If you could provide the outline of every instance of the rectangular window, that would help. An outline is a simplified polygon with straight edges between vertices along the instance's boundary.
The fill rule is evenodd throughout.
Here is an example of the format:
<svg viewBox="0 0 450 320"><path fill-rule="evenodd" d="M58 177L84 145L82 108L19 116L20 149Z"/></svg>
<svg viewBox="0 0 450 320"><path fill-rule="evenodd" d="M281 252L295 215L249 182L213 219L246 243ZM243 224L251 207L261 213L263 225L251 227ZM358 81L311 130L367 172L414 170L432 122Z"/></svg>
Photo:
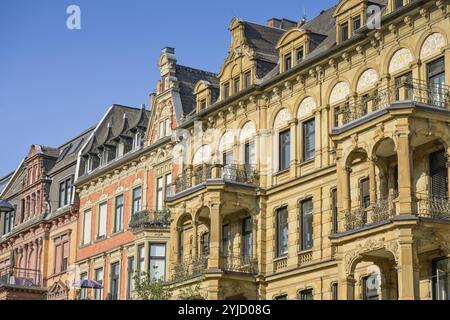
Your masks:
<svg viewBox="0 0 450 320"><path fill-rule="evenodd" d="M165 197L166 199L171 196L172 180L172 176L171 174L167 174L165 177Z"/></svg>
<svg viewBox="0 0 450 320"><path fill-rule="evenodd" d="M161 138L165 137L165 124L162 120L159 124L159 129L158 134L159 136L157 137Z"/></svg>
<svg viewBox="0 0 450 320"><path fill-rule="evenodd" d="M232 93L237 94L240 90L240 78L238 77L239 78L235 78L233 82L233 88L234 92Z"/></svg>
<svg viewBox="0 0 450 320"><path fill-rule="evenodd" d="M360 183L360 194L361 204L360 202L361 208L368 208L370 204L370 184L369 179L362 179Z"/></svg>
<svg viewBox="0 0 450 320"><path fill-rule="evenodd" d="M448 196L448 177L447 158L444 149L436 152L429 154L429 168L430 186L430 190L431 196L443 199L446 199ZM435 213L440 213L438 212L432 212ZM435 210L437 208L432 208Z"/></svg>
<svg viewBox="0 0 450 320"><path fill-rule="evenodd" d="M432 274L433 300L450 300L450 258L444 257L446 258L440 258L433 261L432 266Z"/></svg>
<svg viewBox="0 0 450 320"><path fill-rule="evenodd" d="M339 108L340 110L339 106L333 109L333 126L335 127L339 127Z"/></svg>
<svg viewBox="0 0 450 320"><path fill-rule="evenodd" d="M278 209L276 214L277 218L277 256L280 257L286 255L288 252L288 212L286 207L284 208Z"/></svg>
<svg viewBox="0 0 450 320"><path fill-rule="evenodd" d="M228 165L233 163L233 152L232 150L228 150L223 153L223 166Z"/></svg>
<svg viewBox="0 0 450 320"><path fill-rule="evenodd" d="M315 155L315 120L313 119L303 123L303 160L305 161L309 160L314 159Z"/></svg>
<svg viewBox="0 0 450 320"><path fill-rule="evenodd" d="M142 245L139 245L137 250L138 254L137 268L139 275L143 274L145 271L145 248L144 244L140 244Z"/></svg>
<svg viewBox="0 0 450 320"><path fill-rule="evenodd" d="M11 232L14 226L15 218L15 212L17 211L17 207L16 210L11 212L5 212L4 233L5 234Z"/></svg>
<svg viewBox="0 0 450 320"><path fill-rule="evenodd" d="M120 277L120 266L119 262L114 262L116 263L111 264L111 270L110 291L110 300L118 300L119 298Z"/></svg>
<svg viewBox="0 0 450 320"><path fill-rule="evenodd" d="M132 300L134 290L135 282L134 276L135 272L135 268L134 257L129 257L127 263L127 300Z"/></svg>
<svg viewBox="0 0 450 320"><path fill-rule="evenodd" d="M132 211L132 215L141 211L142 199L142 187L138 187L133 190L133 196Z"/></svg>
<svg viewBox="0 0 450 320"><path fill-rule="evenodd" d="M228 82L224 84L223 89L224 90L223 93L224 98L228 98L230 95L230 86L229 82Z"/></svg>
<svg viewBox="0 0 450 320"><path fill-rule="evenodd" d="M59 208L63 207L70 204L72 191L72 178L69 178L60 183L59 190Z"/></svg>
<svg viewBox="0 0 450 320"><path fill-rule="evenodd" d="M249 88L251 85L251 72L249 71L244 74L244 88Z"/></svg>
<svg viewBox="0 0 450 320"><path fill-rule="evenodd" d="M345 23L340 26L341 34L340 32L341 37L341 42L348 40L349 36L349 28L348 23Z"/></svg>
<svg viewBox="0 0 450 320"><path fill-rule="evenodd" d="M304 290L300 292L299 297L300 300L313 300L313 290L311 289L306 289L308 290Z"/></svg>
<svg viewBox="0 0 450 320"><path fill-rule="evenodd" d="M338 231L338 215L337 196L337 189L333 189L331 193L331 197L332 205L331 203L332 217L332 231L333 233L337 233Z"/></svg>
<svg viewBox="0 0 450 320"><path fill-rule="evenodd" d="M279 171L281 171L289 168L290 164L290 131L289 129L279 134Z"/></svg>
<svg viewBox="0 0 450 320"><path fill-rule="evenodd" d="M69 250L70 248L69 241L65 241L62 245L62 257L61 268L61 272L66 272L69 264Z"/></svg>
<svg viewBox="0 0 450 320"><path fill-rule="evenodd" d="M94 280L103 285L103 279L104 275L103 268L99 268L94 270ZM94 299L97 300L102 300L103 298L103 289L95 289L94 292Z"/></svg>
<svg viewBox="0 0 450 320"><path fill-rule="evenodd" d="M402 7L403 7L404 4L403 0L394 0L394 10L398 9Z"/></svg>
<svg viewBox="0 0 450 320"><path fill-rule="evenodd" d="M178 246L179 246L178 257L180 262L183 262L184 258L184 229L183 229L179 231Z"/></svg>
<svg viewBox="0 0 450 320"><path fill-rule="evenodd" d="M361 28L361 19L358 15L358 17L354 17L353 20L353 30L355 31Z"/></svg>
<svg viewBox="0 0 450 320"><path fill-rule="evenodd" d="M203 257L207 257L209 254L209 233L203 233L201 238L202 250L202 255Z"/></svg>
<svg viewBox="0 0 450 320"><path fill-rule="evenodd" d="M405 74L395 78L395 88L396 100L408 100L412 99L413 95L413 88L412 84L413 80L413 76L412 72L409 72ZM404 93L402 97L401 92L405 92Z"/></svg>
<svg viewBox="0 0 450 320"><path fill-rule="evenodd" d="M62 246L63 245L59 244L55 246L55 260L54 273L57 274L61 272L61 266L62 250Z"/></svg>
<svg viewBox="0 0 450 320"><path fill-rule="evenodd" d="M249 142L248 141L245 145L245 164L249 165L253 165L256 163L255 150L255 142L253 141Z"/></svg>
<svg viewBox="0 0 450 320"><path fill-rule="evenodd" d="M80 293L80 299L83 300L83 299L87 299L88 295L88 289L86 288L81 288ZM87 272L84 272L80 274L80 281L87 280L88 276Z"/></svg>
<svg viewBox="0 0 450 320"><path fill-rule="evenodd" d="M161 177L157 178L157 183L156 202L156 209L158 210L162 210L163 206L163 179L164 178Z"/></svg>
<svg viewBox="0 0 450 320"><path fill-rule="evenodd" d="M227 224L222 226L222 248L223 254L221 254L225 257L227 257L231 255L231 240L230 242L231 237L230 230L230 226Z"/></svg>
<svg viewBox="0 0 450 320"><path fill-rule="evenodd" d="M205 110L206 108L206 99L202 99L204 100L201 100L200 105L200 111Z"/></svg>
<svg viewBox="0 0 450 320"><path fill-rule="evenodd" d="M115 210L114 229L114 233L116 233L122 231L123 227L123 217L124 201L124 197L125 196L121 195L117 197L116 196L115 206Z"/></svg>
<svg viewBox="0 0 450 320"><path fill-rule="evenodd" d="M151 244L150 247L150 279L157 279L166 280L166 244Z"/></svg>
<svg viewBox="0 0 450 320"><path fill-rule="evenodd" d="M99 205L98 227L97 234L97 239L105 238L106 237L107 219L107 204L106 202Z"/></svg>
<svg viewBox="0 0 450 320"><path fill-rule="evenodd" d="M166 118L164 122L165 130L165 136L170 136L172 133L172 122L170 117L168 118Z"/></svg>
<svg viewBox="0 0 450 320"><path fill-rule="evenodd" d="M296 49L296 63L298 64L303 61L304 57L304 47L302 46Z"/></svg>
<svg viewBox="0 0 450 320"><path fill-rule="evenodd" d="M284 61L285 71L287 71L291 69L292 67L292 57L290 53L284 56Z"/></svg>
<svg viewBox="0 0 450 320"><path fill-rule="evenodd" d="M242 256L247 257L252 257L253 253L253 237L252 218L248 217L243 220L242 225Z"/></svg>
<svg viewBox="0 0 450 320"><path fill-rule="evenodd" d="M447 91L445 87L445 65L444 58L441 58L432 62L427 65L427 73L429 92L428 99L428 103L436 106L445 107L446 105L446 93Z"/></svg>
<svg viewBox="0 0 450 320"><path fill-rule="evenodd" d="M85 245L90 243L91 241L91 222L92 214L91 210L88 210L84 212L83 227L83 231L82 244Z"/></svg>
<svg viewBox="0 0 450 320"><path fill-rule="evenodd" d="M331 286L332 296L332 300L338 300L338 282L333 282Z"/></svg>
<svg viewBox="0 0 450 320"><path fill-rule="evenodd" d="M301 245L301 250L308 250L312 248L313 244L313 203L312 199L308 199L301 203L301 237L302 240Z"/></svg>

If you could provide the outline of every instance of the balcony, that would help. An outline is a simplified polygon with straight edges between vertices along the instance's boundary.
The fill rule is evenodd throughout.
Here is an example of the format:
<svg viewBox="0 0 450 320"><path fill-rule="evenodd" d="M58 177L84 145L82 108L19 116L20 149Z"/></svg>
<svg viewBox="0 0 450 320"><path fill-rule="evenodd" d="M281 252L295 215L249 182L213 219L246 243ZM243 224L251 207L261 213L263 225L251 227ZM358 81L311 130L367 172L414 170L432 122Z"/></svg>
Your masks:
<svg viewBox="0 0 450 320"><path fill-rule="evenodd" d="M207 182L210 179L220 179L227 182L238 183L254 186L259 185L259 175L254 165L244 164L235 164L226 165L218 164L215 165L207 164L198 165L191 170L189 169L180 174L175 181L175 193L178 194L188 189Z"/></svg>
<svg viewBox="0 0 450 320"><path fill-rule="evenodd" d="M385 109L390 106L392 102L401 101L410 101L416 103L420 103L436 109L450 111L450 86L435 84L431 85L424 81L417 80L404 77L394 84L379 87L364 95L359 96L344 103L338 106L337 121L335 128L339 128L378 111Z"/></svg>
<svg viewBox="0 0 450 320"><path fill-rule="evenodd" d="M256 264L253 257L245 256L240 256L228 255L226 256L222 256L221 261L221 265L222 265L221 269L224 271L233 272L243 273L256 274Z"/></svg>
<svg viewBox="0 0 450 320"><path fill-rule="evenodd" d="M379 200L373 205L366 208L357 207L345 213L344 216L343 232L353 231L378 225L383 222L388 222L396 216L398 202L396 196L391 197ZM413 210L412 215L421 218L426 218L438 221L446 221L450 222L450 199L443 197L433 196L423 193L417 193L413 199Z"/></svg>
<svg viewBox="0 0 450 320"><path fill-rule="evenodd" d="M204 274L207 269L208 265L208 256L201 256L203 257L186 259L182 261L175 264L170 282L176 283L177 282L182 282L196 277Z"/></svg>
<svg viewBox="0 0 450 320"><path fill-rule="evenodd" d="M8 268L10 267L0 270L0 285L16 286L25 287L36 288L43 287L43 281L41 272L38 270L27 269L15 268Z"/></svg>
<svg viewBox="0 0 450 320"><path fill-rule="evenodd" d="M166 209L159 210L144 210L136 213L132 215L129 225L130 229L145 228L153 228L157 229L162 228L168 228L170 225L170 211Z"/></svg>

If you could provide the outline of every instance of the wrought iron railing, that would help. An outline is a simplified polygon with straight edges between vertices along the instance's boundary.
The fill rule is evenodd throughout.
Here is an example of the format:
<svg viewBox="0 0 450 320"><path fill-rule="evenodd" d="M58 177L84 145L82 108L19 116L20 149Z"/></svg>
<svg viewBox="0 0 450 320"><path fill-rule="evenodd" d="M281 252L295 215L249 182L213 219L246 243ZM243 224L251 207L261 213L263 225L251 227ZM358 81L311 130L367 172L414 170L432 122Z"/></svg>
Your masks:
<svg viewBox="0 0 450 320"><path fill-rule="evenodd" d="M202 256L197 258L192 258L176 263L173 269L171 280L173 282L177 282L186 280L203 274L206 270L208 266L208 256Z"/></svg>
<svg viewBox="0 0 450 320"><path fill-rule="evenodd" d="M11 285L27 287L42 287L43 283L42 274L40 270L27 269L17 268L12 268L8 267L0 270L0 285Z"/></svg>
<svg viewBox="0 0 450 320"><path fill-rule="evenodd" d="M360 118L367 114L388 107L393 101L411 101L426 104L432 107L440 109L450 110L450 86L435 84L429 84L425 81L411 79L405 78L398 80L393 84L378 87L366 94L352 98L338 106L338 118L342 117L338 122L338 126L344 125Z"/></svg>
<svg viewBox="0 0 450 320"><path fill-rule="evenodd" d="M161 209L159 210L144 210L136 213L132 215L130 220L129 227L133 229L141 227L148 228L164 228L170 226L170 211L167 209Z"/></svg>
<svg viewBox="0 0 450 320"><path fill-rule="evenodd" d="M357 207L344 213L344 231L356 230L369 225L388 220L395 216L395 204L394 199L397 197L393 196L392 197L388 197L377 200L374 204L367 207L368 208L361 207Z"/></svg>
<svg viewBox="0 0 450 320"><path fill-rule="evenodd" d="M224 165L220 164L215 165L207 164L203 164L195 167L191 170L186 170L180 174L178 176L175 181L175 193L179 193L194 186L205 182L209 179L213 178L213 169L216 168L218 173L217 177L229 181L253 185L259 185L259 175L255 165L234 163Z"/></svg>
<svg viewBox="0 0 450 320"><path fill-rule="evenodd" d="M239 272L246 273L252 273L250 274L256 273L256 266L254 262L253 257L247 256L241 255L243 256L228 255L224 255L226 256L222 256L221 263L221 269L225 271Z"/></svg>
<svg viewBox="0 0 450 320"><path fill-rule="evenodd" d="M450 221L450 201L448 197L442 196L436 196L418 193L416 197L417 207L417 214L419 217L423 217L440 220L446 220Z"/></svg>

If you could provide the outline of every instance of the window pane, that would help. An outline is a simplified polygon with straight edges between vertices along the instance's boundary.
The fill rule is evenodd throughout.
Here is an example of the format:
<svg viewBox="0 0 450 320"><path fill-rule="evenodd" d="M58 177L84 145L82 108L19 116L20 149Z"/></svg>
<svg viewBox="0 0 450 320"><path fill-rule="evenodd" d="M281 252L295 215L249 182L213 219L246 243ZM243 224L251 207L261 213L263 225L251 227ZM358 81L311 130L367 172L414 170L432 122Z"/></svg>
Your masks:
<svg viewBox="0 0 450 320"><path fill-rule="evenodd" d="M116 197L116 204L115 217L114 232L118 232L122 230L123 226L123 207L124 199L123 195Z"/></svg>
<svg viewBox="0 0 450 320"><path fill-rule="evenodd" d="M313 213L313 204L312 199L310 199L302 202L301 210L302 210L301 214L302 218L301 224L302 224L301 228L302 232L302 245L301 249L306 250L311 249L313 244Z"/></svg>
<svg viewBox="0 0 450 320"><path fill-rule="evenodd" d="M163 182L162 177L161 177L157 179L157 197L156 202L157 208L155 209L160 210L163 208Z"/></svg>
<svg viewBox="0 0 450 320"><path fill-rule="evenodd" d="M84 217L83 236L83 244L87 244L91 242L91 210L89 210L85 212Z"/></svg>
<svg viewBox="0 0 450 320"><path fill-rule="evenodd" d="M141 211L142 190L142 189L143 188L139 187L133 190L133 203L132 214L134 214L140 211Z"/></svg>
<svg viewBox="0 0 450 320"><path fill-rule="evenodd" d="M151 279L165 279L166 275L166 244L151 244L150 249L150 275Z"/></svg>
<svg viewBox="0 0 450 320"><path fill-rule="evenodd" d="M167 175L166 176L166 188L165 195L166 199L171 196L172 177L172 176L173 175L169 174Z"/></svg>
<svg viewBox="0 0 450 320"><path fill-rule="evenodd" d="M98 236L99 238L102 237L106 236L106 232L107 212L107 203L104 203L99 206L99 214Z"/></svg>
<svg viewBox="0 0 450 320"><path fill-rule="evenodd" d="M134 290L135 281L134 278L135 269L134 264L134 257L129 257L128 259L128 263L127 278L128 276L127 283L127 298L129 301L132 297L132 294Z"/></svg>
<svg viewBox="0 0 450 320"><path fill-rule="evenodd" d="M165 257L166 253L166 245L164 244L152 244L151 247L150 255L153 257Z"/></svg>
<svg viewBox="0 0 450 320"><path fill-rule="evenodd" d="M315 155L315 120L311 120L309 121L304 123L303 126L303 157L304 161L313 159Z"/></svg>
<svg viewBox="0 0 450 320"><path fill-rule="evenodd" d="M103 284L103 268L100 268L95 270L95 278L94 280L101 284ZM94 289L94 296L95 300L102 300L103 296L103 289Z"/></svg>
<svg viewBox="0 0 450 320"><path fill-rule="evenodd" d="M278 244L277 246L278 252L278 256L281 256L287 254L288 250L288 215L287 208L283 208L278 210L277 215L277 240Z"/></svg>
<svg viewBox="0 0 450 320"><path fill-rule="evenodd" d="M280 163L279 166L279 170L283 170L289 168L290 164L290 130L288 130L279 134L279 159Z"/></svg>

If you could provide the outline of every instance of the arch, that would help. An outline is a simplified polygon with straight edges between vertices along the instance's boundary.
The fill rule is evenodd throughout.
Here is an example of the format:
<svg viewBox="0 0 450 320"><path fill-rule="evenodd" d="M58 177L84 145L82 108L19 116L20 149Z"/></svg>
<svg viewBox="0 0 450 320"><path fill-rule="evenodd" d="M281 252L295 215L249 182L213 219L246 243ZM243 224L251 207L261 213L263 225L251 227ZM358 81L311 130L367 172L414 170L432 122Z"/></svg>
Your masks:
<svg viewBox="0 0 450 320"><path fill-rule="evenodd" d="M395 140L390 137L382 137L382 138L378 140L371 146L369 155L372 157L377 156L384 156L381 154L377 154L377 152L380 147L380 146L389 144L393 145L393 151L397 150L397 145Z"/></svg>
<svg viewBox="0 0 450 320"><path fill-rule="evenodd" d="M360 146L359 146L348 152L349 153L345 156L344 157L344 162L345 166L350 166L352 161L357 158L366 159L367 159L368 155L367 149Z"/></svg>
<svg viewBox="0 0 450 320"><path fill-rule="evenodd" d="M446 46L447 42L445 38L442 34L438 32L435 32L426 37L421 47L420 52L420 59L425 59L436 54L441 53L441 49Z"/></svg>
<svg viewBox="0 0 450 320"><path fill-rule="evenodd" d="M234 136L234 131L230 130L227 130L222 136L219 143L219 151L222 152L229 149L233 147L234 143L234 139L235 135Z"/></svg>
<svg viewBox="0 0 450 320"><path fill-rule="evenodd" d="M247 121L242 128L240 132L239 142L244 143L249 140L251 140L255 138L256 134L256 129L255 125L253 121Z"/></svg>
<svg viewBox="0 0 450 320"><path fill-rule="evenodd" d="M192 163L194 164L192 165L198 165L204 163L208 163L211 161L212 153L211 147L208 145L203 145L195 152Z"/></svg>
<svg viewBox="0 0 450 320"><path fill-rule="evenodd" d="M409 64L413 62L414 58L414 57L410 49L403 47L394 52L392 56L389 61L388 73L393 74L400 70L409 66Z"/></svg>
<svg viewBox="0 0 450 320"><path fill-rule="evenodd" d="M279 129L288 125L291 119L291 114L287 108L282 108L282 109L277 112L279 113L277 113L273 123L273 127L275 130Z"/></svg>
<svg viewBox="0 0 450 320"><path fill-rule="evenodd" d="M329 96L329 105L333 105L343 101L347 99L347 98L350 94L350 88L349 86L346 82L342 81L338 81L334 86Z"/></svg>
<svg viewBox="0 0 450 320"><path fill-rule="evenodd" d="M297 111L297 118L303 118L313 113L317 106L315 99L310 96L306 96L301 102Z"/></svg>
<svg viewBox="0 0 450 320"><path fill-rule="evenodd" d="M358 79L358 81L356 87L356 93L360 93L375 86L379 79L379 76L376 70L372 68L368 68L370 69L367 69L362 73Z"/></svg>

